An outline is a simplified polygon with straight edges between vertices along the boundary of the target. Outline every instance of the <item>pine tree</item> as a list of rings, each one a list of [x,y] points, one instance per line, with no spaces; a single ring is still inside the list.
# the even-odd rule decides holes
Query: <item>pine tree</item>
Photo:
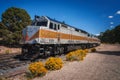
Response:
[[[6,44],[19,44],[19,43],[22,38],[22,29],[26,27],[26,26],[31,24],[31,20],[29,15],[24,9],[12,7],[10,8],[8,8],[2,15],[2,21],[0,25],[0,29],[1,27],[4,28],[2,32],[5,30],[6,34],[5,32],[6,36],[4,36],[4,40],[8,43]],[[3,33],[2,34],[3,36]]]

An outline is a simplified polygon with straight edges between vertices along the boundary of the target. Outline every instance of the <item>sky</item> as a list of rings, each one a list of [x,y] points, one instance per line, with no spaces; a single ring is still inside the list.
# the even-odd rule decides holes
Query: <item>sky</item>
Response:
[[[62,22],[64,21],[65,23],[75,27],[86,31],[92,34],[100,34],[100,32],[103,32],[108,29],[111,29],[120,24],[120,0],[0,0],[0,20],[1,22],[2,13],[4,13],[6,9],[10,8],[11,7],[15,7],[25,9],[28,13],[33,20],[35,15],[42,16],[48,16],[52,18]]]

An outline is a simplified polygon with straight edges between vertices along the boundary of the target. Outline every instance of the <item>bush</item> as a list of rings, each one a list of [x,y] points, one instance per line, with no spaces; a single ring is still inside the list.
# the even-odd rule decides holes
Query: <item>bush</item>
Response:
[[[5,49],[5,54],[8,54],[12,52],[11,50],[7,49],[6,51]]]
[[[85,52],[88,53],[90,51],[87,49],[85,49]]]
[[[73,51],[67,54],[66,56],[66,60],[69,61],[82,61],[87,54],[88,50],[75,50],[77,51]]]
[[[45,67],[49,70],[58,70],[62,68],[63,66],[63,62],[61,58],[57,58],[51,57],[49,58],[48,58],[45,64]]]
[[[78,56],[77,58],[77,54],[76,56],[74,52],[71,52],[67,54],[66,57],[67,62],[68,61],[72,61],[77,60]]]
[[[47,72],[47,70],[44,66],[42,62],[34,62],[29,65],[29,69],[31,73],[34,77],[40,76],[44,76]]]
[[[96,50],[97,49],[93,48],[92,47],[91,52],[96,52]]]
[[[8,79],[0,76],[0,80],[8,80]]]

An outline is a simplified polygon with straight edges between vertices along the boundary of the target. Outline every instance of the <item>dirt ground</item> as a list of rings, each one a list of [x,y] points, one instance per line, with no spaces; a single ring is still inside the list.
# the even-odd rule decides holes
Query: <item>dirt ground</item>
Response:
[[[43,77],[39,77],[32,79],[35,80],[120,80],[120,45],[115,45],[103,44],[96,48],[97,50],[98,51],[94,53],[90,53],[86,56],[85,60],[78,62],[77,61],[71,62],[66,62],[61,70],[53,71],[51,71],[44,76]],[[25,78],[21,78],[24,76],[20,77],[22,76],[18,76],[13,79],[15,80],[25,80]]]
[[[3,46],[0,46],[0,54],[10,54],[8,53],[12,54],[17,53],[21,53],[21,48],[11,48]]]
[[[85,59],[84,61],[78,62],[74,61],[76,62],[69,62],[66,64],[64,66],[61,70],[55,71],[49,73],[45,76],[41,78],[36,78],[33,80],[120,80],[120,45],[115,45],[103,44],[95,49],[97,49],[97,52],[95,53],[89,53]]]

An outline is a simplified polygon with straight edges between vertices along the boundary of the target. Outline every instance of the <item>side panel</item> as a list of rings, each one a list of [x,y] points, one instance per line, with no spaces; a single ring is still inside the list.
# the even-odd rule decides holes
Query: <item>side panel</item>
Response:
[[[65,31],[62,32],[63,29],[59,30],[61,31],[57,31],[46,28],[40,27],[42,28],[37,27],[39,28],[33,28],[35,27],[31,28],[30,26],[26,32],[26,34],[29,39],[24,42],[31,44],[37,43],[40,44],[73,44],[88,43],[94,43],[98,42],[98,40],[93,38],[91,38],[80,36],[81,35],[76,32],[75,34],[75,31],[71,31],[70,29],[64,29]]]
[[[50,30],[42,29],[38,32],[40,32],[39,36],[40,40],[40,44],[58,44],[58,36],[59,36],[60,42],[59,43],[62,44],[72,44],[76,43],[74,44],[81,43],[87,43],[88,42],[87,38],[88,39],[87,37],[78,36],[71,34],[68,32],[69,33],[65,32],[60,32],[62,31],[59,32]]]

